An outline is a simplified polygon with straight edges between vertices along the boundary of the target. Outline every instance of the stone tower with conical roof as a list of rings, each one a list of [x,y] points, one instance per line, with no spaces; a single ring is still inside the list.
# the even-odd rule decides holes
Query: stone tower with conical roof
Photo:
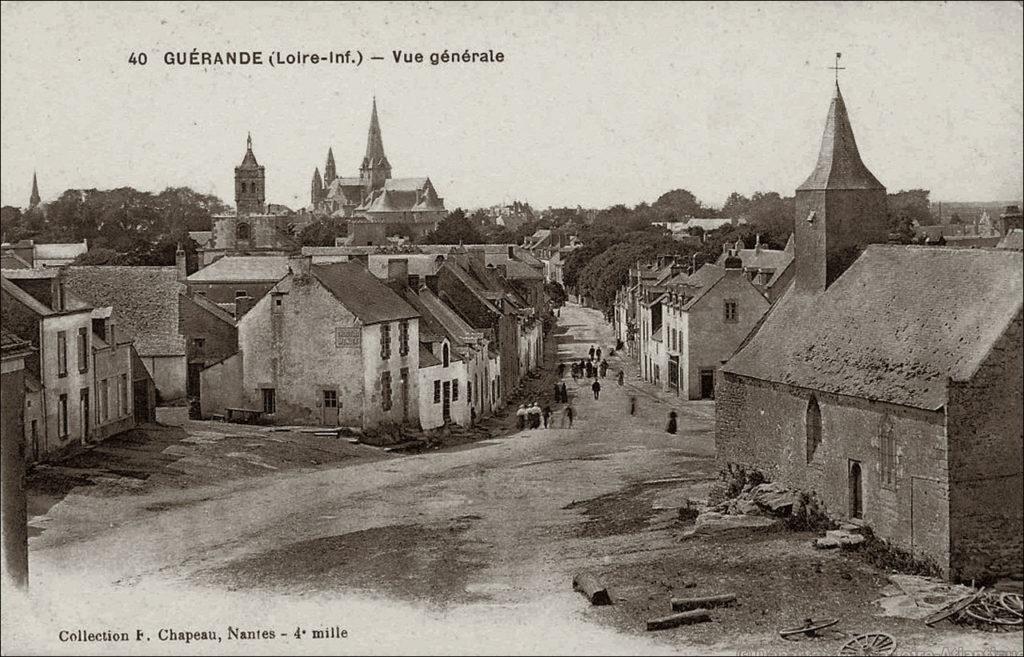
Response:
[[[241,215],[254,214],[262,214],[266,212],[265,199],[265,168],[259,165],[252,151],[251,133],[247,138],[247,149],[241,165],[235,167],[235,198],[237,214]]]
[[[38,188],[36,173],[33,172],[32,188],[31,190],[28,209],[32,209],[39,205],[41,201],[41,199]]]
[[[315,209],[324,197],[324,185],[321,179],[319,169],[316,167],[311,183],[311,206]]]
[[[806,292],[820,292],[832,284],[859,255],[866,244],[887,242],[888,233],[886,211],[886,189],[862,162],[844,101],[837,82],[828,114],[817,163],[809,178],[796,189],[795,248],[796,288]]]
[[[326,187],[337,178],[335,161],[332,148],[329,148],[326,161],[323,182]]]
[[[367,196],[373,192],[383,187],[386,180],[391,178],[391,168],[384,151],[375,98],[373,98],[371,120],[368,134],[366,152],[360,170],[360,178],[364,184]]]

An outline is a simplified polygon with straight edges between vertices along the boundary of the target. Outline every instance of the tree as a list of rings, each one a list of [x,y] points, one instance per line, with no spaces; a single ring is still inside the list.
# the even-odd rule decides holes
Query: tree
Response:
[[[546,282],[544,287],[546,295],[550,302],[553,308],[562,307],[567,299],[567,295],[563,286],[556,282],[552,281],[550,282]]]
[[[484,238],[480,231],[466,215],[462,208],[457,208],[448,214],[438,225],[436,229],[423,237],[422,244],[477,244],[484,243]]]
[[[906,244],[911,243],[916,236],[915,226],[922,225],[929,225],[934,223],[930,209],[929,190],[913,189],[887,194],[887,216],[890,241]]]
[[[343,223],[335,221],[329,218],[325,218],[308,224],[301,229],[298,235],[298,240],[302,246],[334,246],[336,238],[346,235],[346,227]]]
[[[715,211],[711,208],[707,208],[697,199],[693,193],[685,189],[676,189],[663,194],[650,206],[653,210],[666,217],[666,220],[679,220],[688,216],[697,217],[713,215]]]

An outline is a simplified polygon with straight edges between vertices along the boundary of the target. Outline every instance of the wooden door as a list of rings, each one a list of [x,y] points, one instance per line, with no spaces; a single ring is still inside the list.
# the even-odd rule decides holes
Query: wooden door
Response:
[[[322,423],[326,426],[337,426],[339,417],[337,390],[322,390]]]
[[[700,370],[700,399],[714,399],[714,370],[708,369]]]

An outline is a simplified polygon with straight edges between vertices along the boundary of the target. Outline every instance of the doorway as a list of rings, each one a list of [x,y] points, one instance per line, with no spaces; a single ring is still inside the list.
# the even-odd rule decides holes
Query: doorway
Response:
[[[700,395],[700,399],[714,399],[714,379],[715,369],[701,369],[699,373]]]
[[[445,424],[451,422],[451,382],[447,381],[443,383],[443,396],[442,400],[443,404],[442,408],[443,412],[443,420]]]
[[[80,416],[82,423],[82,433],[81,438],[83,442],[87,441],[89,436],[90,420],[90,407],[89,388],[82,388],[80,391]]]
[[[848,496],[849,502],[849,517],[859,519],[863,517],[863,505],[862,472],[861,465],[858,461],[850,460],[848,480],[849,490]]]
[[[332,389],[326,389],[322,391],[322,424],[325,426],[337,426],[339,417],[337,391]]]

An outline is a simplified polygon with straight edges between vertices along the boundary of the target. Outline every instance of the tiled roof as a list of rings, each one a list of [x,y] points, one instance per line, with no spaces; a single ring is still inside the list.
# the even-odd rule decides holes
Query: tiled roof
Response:
[[[947,379],[967,380],[1022,307],[1024,257],[1020,252],[939,247],[872,245],[833,285],[820,295],[807,295],[792,287],[777,303],[758,332],[723,366],[726,372],[811,389],[933,410],[945,405]]]
[[[14,252],[7,252],[0,255],[0,269],[27,269],[32,267],[24,260]]]
[[[429,343],[421,342],[420,348],[418,352],[419,356],[419,369],[437,366],[442,364],[440,360],[429,350]]]
[[[228,312],[228,310],[220,304],[212,302],[204,296],[199,294],[195,294],[188,298],[199,307],[205,310],[215,317],[232,326],[236,326],[236,320],[233,313],[235,304],[223,304],[231,307],[232,312]]]
[[[311,266],[311,273],[351,312],[365,324],[370,324],[418,317],[419,313],[395,292],[357,263],[343,262]]]
[[[756,248],[754,249],[742,249],[736,254],[742,261],[744,268],[765,269],[776,271],[784,269],[794,258],[793,253],[782,250]],[[723,265],[730,254],[723,253],[716,264]]]
[[[23,340],[15,334],[0,326],[0,351],[7,353],[12,353],[28,349],[31,345],[27,341]]]
[[[407,178],[392,178],[385,181],[384,190],[401,191],[417,191],[423,189],[430,180],[426,177],[411,177]]]
[[[118,330],[133,338],[137,352],[143,356],[168,356],[185,354],[184,339],[179,332],[179,295],[186,289],[177,279],[176,267],[112,266],[73,266],[68,269],[65,284],[69,296],[95,306],[111,306]]]
[[[41,317],[43,317],[55,314],[54,311],[27,292],[23,290],[5,276],[0,279],[0,286],[4,292],[8,294],[32,312]]]
[[[247,282],[276,282],[288,274],[288,256],[280,256],[266,255],[264,256],[224,256],[189,276],[187,280],[191,283]]]

